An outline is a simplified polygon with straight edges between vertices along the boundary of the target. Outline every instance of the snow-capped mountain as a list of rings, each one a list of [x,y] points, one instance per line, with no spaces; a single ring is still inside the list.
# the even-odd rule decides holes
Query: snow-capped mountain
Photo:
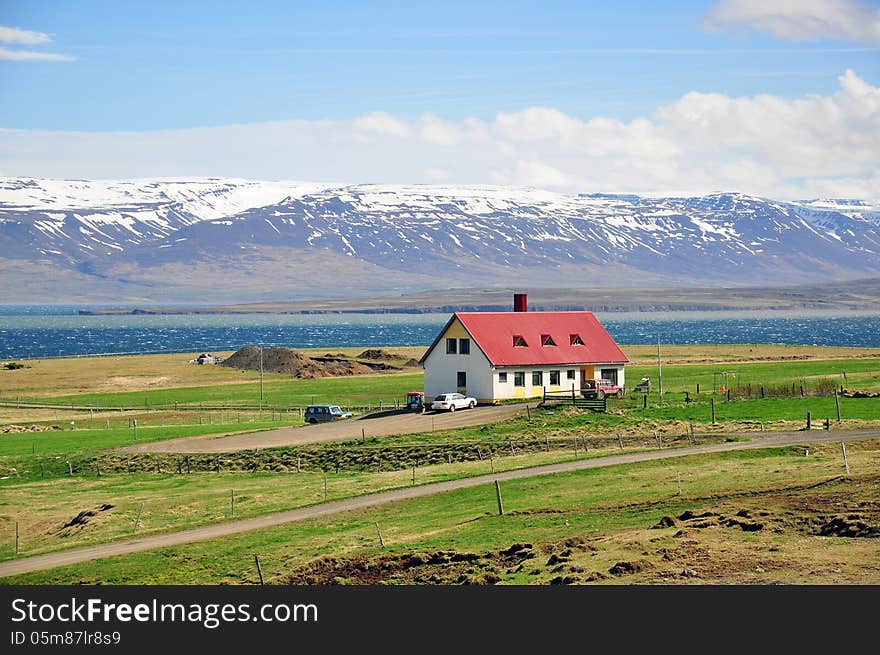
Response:
[[[323,188],[317,184],[262,182],[228,179],[100,181],[72,180],[41,180],[17,178],[0,178],[0,240],[9,237],[41,255],[76,259],[122,251],[138,245],[166,238],[185,226],[204,220],[234,215],[244,210],[265,205]]]
[[[658,198],[601,194],[562,195],[542,190],[480,186],[331,185],[215,179],[112,182],[6,179],[0,180],[0,272],[5,276],[36,266],[65,269],[105,285],[125,284],[143,297],[161,299],[225,285],[237,298],[315,296],[454,286],[477,287],[526,282],[532,286],[642,286],[656,284],[716,285],[779,284],[835,280],[880,275],[880,203],[843,200],[780,202],[734,193],[688,198]]]

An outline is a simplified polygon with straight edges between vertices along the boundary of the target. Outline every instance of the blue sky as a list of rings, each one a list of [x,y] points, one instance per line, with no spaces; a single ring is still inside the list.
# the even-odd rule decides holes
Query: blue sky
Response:
[[[629,120],[692,90],[740,95],[770,93],[791,97],[832,91],[839,73],[850,67],[869,83],[880,84],[879,45],[828,38],[795,43],[752,31],[708,32],[700,27],[713,2],[459,2],[425,3],[375,2],[75,2],[6,0],[0,8],[0,24],[50,34],[51,41],[35,49],[77,57],[74,62],[0,61],[0,125],[19,129],[148,130],[294,119],[342,119],[378,110],[410,118],[429,111],[454,120],[468,116],[482,118],[532,105],[550,106],[577,116],[610,115]]]
[[[850,71],[871,90],[880,86],[880,3],[855,0],[795,3],[778,0],[739,0],[663,2],[265,2],[124,2],[5,0],[0,6],[0,125],[0,175],[111,175],[208,174],[362,180],[374,175],[387,182],[489,182],[575,188],[574,181],[594,174],[581,163],[567,168],[573,157],[602,157],[602,152],[572,155],[525,148],[508,135],[491,142],[512,159],[507,163],[480,162],[490,172],[480,177],[473,168],[450,169],[449,141],[424,141],[422,149],[405,136],[424,129],[425,116],[464,131],[472,119],[497,132],[499,117],[541,107],[588,126],[603,120],[627,125],[630,140],[641,119],[664,128],[660,115],[695,94],[731,100],[769,96],[794,104],[813,96],[832,98],[842,90],[841,76]],[[368,138],[383,134],[385,148],[354,155],[360,168],[298,165],[236,166],[237,150],[215,156],[202,148],[184,155],[172,148],[142,165],[100,167],[114,148],[132,148],[132,140],[94,141],[79,161],[72,145],[53,158],[28,136],[38,132],[144,132],[169,131],[279,122],[301,131],[290,140],[290,147],[327,149],[337,137],[363,141],[349,123],[378,115],[386,122]],[[848,170],[780,170],[775,185],[786,194],[813,178],[872,181],[880,165],[861,155]],[[401,168],[366,172],[371,159],[404,155]],[[874,132],[877,117],[854,117],[847,125]],[[750,164],[776,166],[773,160],[750,155],[759,145],[748,146]],[[736,144],[726,144],[727,162],[736,161]],[[737,183],[735,175],[703,185]],[[607,179],[617,191],[626,179]],[[343,126],[326,134],[326,121]],[[656,191],[675,186],[660,179]],[[754,179],[768,175],[756,168]]]

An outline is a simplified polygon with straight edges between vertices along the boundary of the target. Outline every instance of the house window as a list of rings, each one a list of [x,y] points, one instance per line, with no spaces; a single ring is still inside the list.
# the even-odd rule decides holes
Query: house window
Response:
[[[541,335],[541,341],[543,346],[556,346],[556,344],[551,335],[548,335],[544,334],[546,335]]]
[[[574,346],[577,345],[584,345],[584,343],[581,338],[578,334],[571,334],[570,337],[570,344]]]
[[[501,383],[507,383],[507,372],[499,372],[498,375],[498,382]]]
[[[457,339],[453,338],[446,338],[446,354],[457,354]]]
[[[542,371],[532,371],[532,386],[543,386],[543,376]]]
[[[567,379],[570,380],[574,380],[575,378],[575,370],[571,369],[567,370]]]
[[[525,371],[518,371],[514,373],[514,386],[519,387],[525,387]]]
[[[467,385],[466,372],[460,370],[457,374],[457,387],[462,388],[466,387]]]
[[[556,370],[551,370],[549,373],[549,385],[560,385],[560,371]]]
[[[528,345],[524,338],[520,335],[513,335],[513,347],[527,347]]]
[[[601,369],[600,374],[602,379],[606,379],[611,381],[612,383],[616,385],[618,381],[618,369],[614,368],[609,369]]]
[[[470,351],[470,339],[466,338],[458,339],[458,346],[459,354],[468,355]]]

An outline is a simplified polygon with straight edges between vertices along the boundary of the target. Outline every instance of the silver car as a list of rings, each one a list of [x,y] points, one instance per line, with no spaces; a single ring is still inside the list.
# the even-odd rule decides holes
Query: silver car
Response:
[[[465,396],[459,393],[445,393],[435,396],[430,408],[435,411],[448,411],[453,412],[457,409],[473,408],[478,404],[475,398]]]

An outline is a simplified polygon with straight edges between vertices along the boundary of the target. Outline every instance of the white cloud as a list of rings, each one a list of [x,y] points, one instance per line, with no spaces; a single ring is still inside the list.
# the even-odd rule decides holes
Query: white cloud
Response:
[[[404,138],[410,135],[410,127],[404,122],[385,112],[373,112],[355,119],[352,123],[354,130],[366,137],[375,137],[390,136],[398,138]]]
[[[56,61],[63,62],[76,61],[76,58],[68,55],[61,54],[19,50],[11,50],[0,47],[0,60],[23,61]]]
[[[607,117],[580,118],[545,106],[498,114],[491,120],[450,121],[431,114],[409,120],[379,111],[345,121],[293,121],[149,132],[67,132],[0,130],[0,174],[45,177],[99,178],[208,176],[362,182],[532,185],[574,192],[697,193],[732,190],[783,199],[822,196],[877,198],[880,194],[880,90],[848,69],[839,78],[839,87],[831,96],[810,95],[793,99],[770,95],[737,97],[692,91],[647,116],[627,122]]]
[[[64,62],[75,61],[76,58],[68,55],[25,50],[12,50],[0,46],[0,60],[13,61],[53,61]],[[50,39],[46,33],[29,31],[0,25],[0,43],[15,43],[32,46],[48,43]]]
[[[45,33],[29,31],[0,25],[0,42],[13,43],[19,43],[27,45],[34,45],[46,43],[50,41],[49,36]]]
[[[861,42],[880,43],[880,10],[877,6],[855,0],[723,0],[708,11],[703,23],[705,29],[722,31],[739,26],[763,32],[769,32],[780,38],[799,41],[827,38]]]

